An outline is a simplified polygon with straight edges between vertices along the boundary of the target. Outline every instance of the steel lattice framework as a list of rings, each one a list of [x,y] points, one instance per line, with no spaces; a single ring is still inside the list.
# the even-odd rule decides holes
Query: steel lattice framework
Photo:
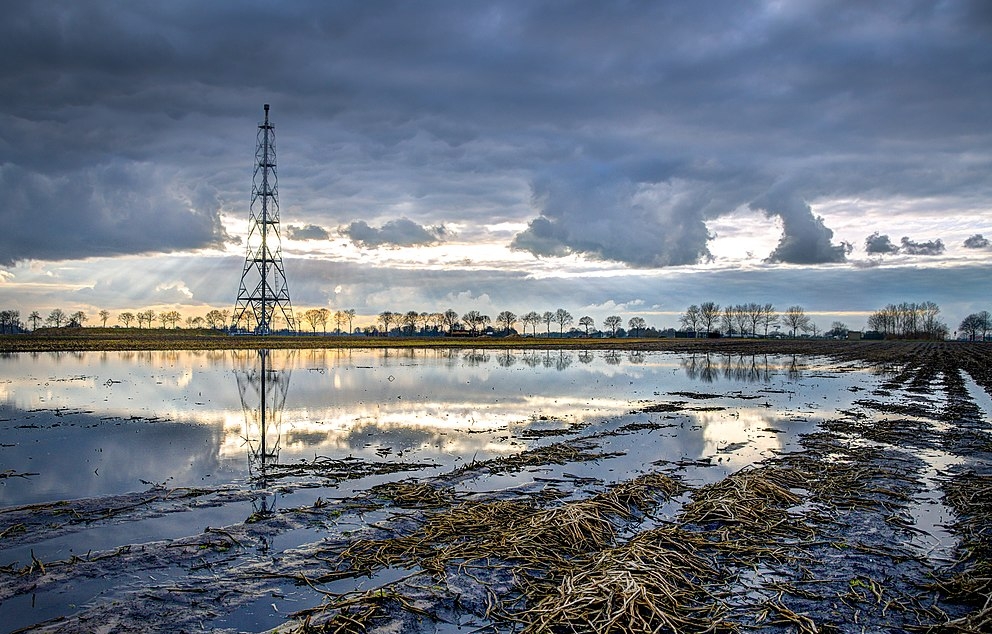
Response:
[[[248,467],[252,476],[264,478],[267,464],[278,462],[280,450],[282,415],[292,374],[290,362],[294,356],[292,350],[281,356],[286,362],[286,369],[275,369],[267,349],[257,350],[258,364],[253,361],[251,352],[244,356],[239,354],[235,357],[238,367],[234,370],[245,419],[245,434],[243,438],[248,450]]]
[[[297,330],[282,259],[279,215],[278,188],[274,126],[269,122],[269,104],[264,104],[265,120],[258,126],[255,167],[253,178],[246,257],[232,323],[234,328],[263,335],[273,332],[273,321],[282,317],[288,330]]]

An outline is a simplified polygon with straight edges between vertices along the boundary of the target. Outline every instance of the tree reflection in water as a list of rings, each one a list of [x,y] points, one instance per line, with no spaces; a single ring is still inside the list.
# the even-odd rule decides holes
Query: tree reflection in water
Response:
[[[770,382],[774,373],[785,372],[790,380],[801,379],[806,366],[801,357],[794,355],[776,362],[765,355],[700,353],[680,357],[680,365],[688,378],[708,383],[712,383],[721,377],[725,379],[751,383]]]

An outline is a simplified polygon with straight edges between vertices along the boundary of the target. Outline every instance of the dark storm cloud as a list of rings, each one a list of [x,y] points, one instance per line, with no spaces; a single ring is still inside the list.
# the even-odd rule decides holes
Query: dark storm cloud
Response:
[[[391,242],[383,233],[399,204],[413,225],[527,221],[513,246],[545,257],[577,252],[645,268],[682,264],[708,259],[706,221],[747,205],[781,221],[783,234],[769,261],[799,263],[843,262],[848,246],[834,243],[829,219],[816,215],[815,200],[848,196],[988,195],[992,165],[987,114],[992,104],[992,22],[985,2],[911,0],[894,6],[851,2],[777,3],[722,1],[705,3],[499,2],[86,2],[15,3],[0,26],[4,97],[0,107],[0,157],[8,197],[22,207],[0,210],[0,221],[19,237],[3,244],[3,261],[195,249],[223,241],[217,220],[219,212],[244,213],[259,104],[271,101],[278,131],[283,221],[338,226],[359,215],[380,228],[356,226],[374,245]],[[99,176],[112,168],[145,175],[120,184]],[[203,188],[215,194],[178,200],[175,192]]]
[[[775,188],[749,204],[752,209],[764,210],[766,214],[780,217],[783,224],[783,234],[777,246],[768,257],[766,261],[802,264],[812,264],[844,262],[851,246],[844,244],[836,245],[832,243],[833,231],[826,227],[822,218],[814,215],[809,204],[794,192]]]
[[[902,237],[901,242],[900,252],[911,255],[919,255],[932,256],[942,254],[945,250],[945,246],[940,239],[932,240],[924,242],[911,240],[907,237]]]
[[[326,240],[330,239],[330,234],[323,228],[317,225],[309,224],[304,226],[288,225],[286,231],[287,237],[296,240]]]
[[[975,249],[984,249],[989,247],[992,243],[981,234],[975,234],[966,239],[963,244],[964,248]]]
[[[406,218],[401,218],[384,223],[380,228],[372,227],[364,221],[355,221],[340,230],[341,235],[346,236],[356,244],[370,248],[376,248],[382,246],[412,246],[434,244],[439,241],[439,229],[428,229]]]
[[[893,254],[898,253],[899,249],[898,245],[892,243],[888,235],[881,235],[877,232],[876,231],[865,239],[865,249],[868,254]]]
[[[708,236],[699,208],[690,203],[680,202],[668,190],[660,192],[627,181],[559,178],[543,180],[533,186],[535,203],[541,210],[541,216],[531,221],[527,229],[516,236],[511,245],[515,249],[526,250],[539,256],[558,256],[573,252],[580,252],[602,259],[622,261],[636,267],[653,267],[693,263],[710,255],[706,247]]]
[[[215,194],[206,187],[196,191],[171,191],[155,198],[139,195],[142,191],[164,189],[162,181],[169,178],[144,165],[113,163],[56,177],[27,171],[14,165],[0,165],[0,186],[8,193],[0,211],[0,263],[9,266],[19,260],[30,258],[57,260],[140,253],[148,251],[165,252],[221,245],[228,239],[220,222]]]

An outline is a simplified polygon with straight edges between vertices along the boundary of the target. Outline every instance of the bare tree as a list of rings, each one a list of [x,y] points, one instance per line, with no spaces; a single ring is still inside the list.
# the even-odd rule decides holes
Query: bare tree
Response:
[[[383,311],[378,316],[378,322],[382,324],[384,334],[388,337],[391,325],[397,320],[397,315],[390,311]]]
[[[353,332],[352,327],[352,323],[357,313],[355,309],[348,309],[343,312],[349,324],[349,333]]]
[[[67,322],[68,318],[65,312],[60,307],[52,310],[46,320],[47,324],[56,328],[60,328],[63,324]]]
[[[629,330],[633,332],[635,337],[639,336],[645,330],[647,326],[646,321],[642,317],[636,316],[628,320],[628,324]]]
[[[970,341],[974,341],[979,338],[981,332],[980,341],[986,341],[988,330],[992,330],[992,318],[988,311],[981,311],[977,313],[970,314],[963,319],[958,328],[961,333],[967,335]]]
[[[978,333],[981,329],[978,316],[974,313],[973,313],[966,316],[961,322],[958,327],[958,329],[962,334],[966,335],[969,341],[974,341],[978,338]]]
[[[140,311],[136,314],[136,319],[138,323],[139,328],[141,328],[142,324],[146,324],[150,328],[156,316],[154,311],[149,309],[150,310]]]
[[[742,336],[746,336],[749,323],[749,315],[747,305],[742,304],[738,304],[733,306],[733,317],[738,333]]]
[[[564,327],[571,325],[573,322],[573,316],[566,310],[562,308],[558,308],[555,313],[554,318],[555,322],[559,324],[560,330],[560,337],[563,336]]]
[[[723,309],[720,318],[720,328],[728,337],[732,337],[735,332],[735,324],[733,307],[729,305]]]
[[[175,329],[182,318],[180,312],[176,310],[172,310],[163,314],[163,320],[168,323]]]
[[[402,318],[402,323],[406,325],[409,329],[409,334],[411,335],[415,334],[417,324],[419,320],[419,312],[411,310],[405,313]]]
[[[700,308],[696,305],[690,305],[680,317],[680,323],[684,329],[693,333],[693,337],[697,336],[702,320]]]
[[[227,325],[227,317],[224,311],[213,309],[206,313],[204,317],[208,327],[215,329],[222,328]]]
[[[481,318],[482,316],[480,312],[476,310],[471,310],[461,317],[467,326],[468,325],[472,333],[476,334],[478,328],[481,323]]]
[[[2,310],[0,313],[0,333],[8,333],[13,334],[19,331],[21,325],[20,320],[20,314],[18,310]]]
[[[769,328],[778,325],[780,318],[772,303],[766,303],[761,308],[760,324],[763,328],[764,335],[767,337]]]
[[[333,313],[333,317],[335,324],[336,330],[336,334],[341,334],[341,328],[342,324],[346,321],[346,317],[344,311],[338,310]]]
[[[326,335],[327,325],[331,315],[331,311],[327,307],[322,307],[318,309],[319,317],[319,321],[322,327],[322,333]]]
[[[247,330],[250,324],[251,316],[248,311],[242,311],[236,315],[236,322],[232,323],[231,328]]]
[[[478,318],[478,325],[480,331],[484,331],[490,325],[492,321],[489,316],[484,314],[480,314]]]
[[[524,333],[526,335],[526,329],[529,324],[532,328],[533,333],[536,338],[536,328],[541,322],[541,317],[536,311],[531,311],[521,316],[520,320],[523,325]]]
[[[985,341],[988,337],[988,333],[992,328],[992,315],[987,311],[983,310],[978,313],[979,323],[982,334],[982,341]]]
[[[550,328],[555,319],[555,314],[550,311],[546,311],[541,315],[542,322],[546,324],[547,330],[547,335],[550,339]]]
[[[935,303],[928,301],[920,304],[905,302],[898,305],[890,304],[869,316],[868,323],[869,327],[886,335],[908,338],[942,339],[947,337],[948,327],[938,319],[940,308]]]
[[[752,302],[745,305],[744,309],[746,313],[746,323],[750,330],[752,337],[757,337],[757,330],[762,318],[762,305]]]
[[[517,320],[517,316],[511,311],[502,311],[497,315],[496,320],[497,325],[501,328],[504,333],[508,334]]]
[[[105,309],[99,310],[99,316],[101,320],[103,328],[106,328],[107,321],[110,316],[110,312]]]
[[[38,324],[43,320],[39,312],[36,310],[30,313],[28,320],[32,325],[32,330],[36,330],[38,328]]]
[[[135,320],[135,314],[126,310],[118,315],[118,320],[123,324],[125,328],[129,327],[131,322]]]
[[[590,327],[594,327],[595,323],[592,317],[588,316],[584,316],[579,319],[578,324],[583,327],[585,332],[585,336],[588,337]]]
[[[783,321],[786,326],[791,329],[793,337],[796,337],[798,331],[808,331],[810,324],[810,319],[805,313],[804,309],[801,306],[795,305],[789,307],[783,317]]]
[[[616,336],[616,332],[622,321],[621,317],[616,315],[611,315],[604,319],[604,327],[610,329],[612,338]]]
[[[924,337],[928,339],[942,339],[946,338],[947,327],[938,318],[940,311],[939,305],[931,301],[926,301],[916,306],[920,314],[919,328]]]
[[[700,305],[700,324],[707,333],[714,331],[716,325],[720,318],[720,305],[713,302],[705,302]]]
[[[307,310],[303,313],[303,320],[310,325],[314,334],[315,334],[317,325],[320,321],[320,314],[318,309],[311,308]]]
[[[832,321],[830,330],[825,333],[828,336],[836,338],[846,338],[848,334],[849,330],[848,326],[844,322],[838,321]]]
[[[431,318],[432,326],[435,332],[442,330],[444,322],[444,314],[440,312],[431,313]]]
[[[458,321],[458,314],[454,309],[450,308],[445,310],[443,314],[443,324],[448,327],[449,333],[453,330],[455,325]]]

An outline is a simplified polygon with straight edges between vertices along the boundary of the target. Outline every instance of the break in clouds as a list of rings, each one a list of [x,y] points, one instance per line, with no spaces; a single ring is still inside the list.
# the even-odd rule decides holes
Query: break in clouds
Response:
[[[772,263],[845,263],[852,246],[835,239],[830,219],[817,212],[818,201],[847,198],[982,196],[991,192],[992,155],[987,120],[992,98],[991,10],[986,2],[796,3],[719,1],[702,5],[649,2],[300,2],[289,5],[238,2],[88,3],[67,0],[15,5],[0,26],[4,99],[0,105],[0,177],[6,196],[0,214],[0,264],[223,247],[229,239],[220,218],[246,219],[255,130],[262,102],[272,102],[278,141],[282,210],[288,238],[327,241],[330,226],[363,248],[430,245],[442,239],[439,227],[524,226],[506,239],[511,247],[543,258],[574,254],[646,268],[692,264],[712,259],[707,222],[744,209],[756,222],[782,227],[775,249],[756,255]],[[868,253],[939,254],[944,243],[903,240],[898,246],[877,235]]]

